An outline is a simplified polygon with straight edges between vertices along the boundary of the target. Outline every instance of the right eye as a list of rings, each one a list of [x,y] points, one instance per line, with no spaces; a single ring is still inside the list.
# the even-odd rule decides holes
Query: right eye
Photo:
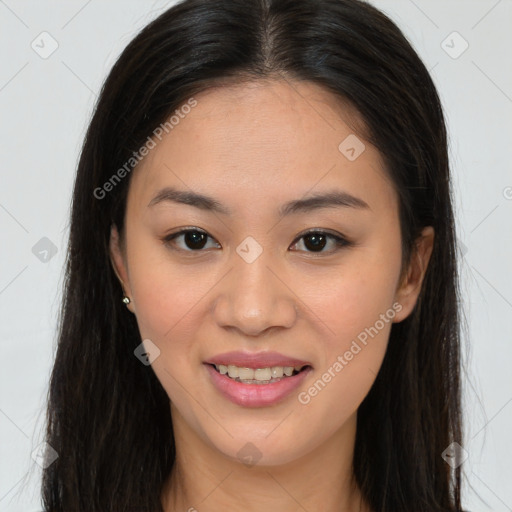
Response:
[[[204,231],[197,228],[187,228],[163,237],[162,241],[165,245],[174,250],[179,250],[187,252],[200,252],[206,245],[208,238],[214,239]],[[172,247],[181,236],[182,240],[186,247]],[[216,244],[220,247],[218,243]]]

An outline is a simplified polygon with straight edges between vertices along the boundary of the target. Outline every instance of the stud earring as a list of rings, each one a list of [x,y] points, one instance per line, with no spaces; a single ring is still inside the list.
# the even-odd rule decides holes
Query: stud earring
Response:
[[[128,298],[130,297],[124,296],[122,300],[122,302],[126,305],[127,305],[132,301]]]

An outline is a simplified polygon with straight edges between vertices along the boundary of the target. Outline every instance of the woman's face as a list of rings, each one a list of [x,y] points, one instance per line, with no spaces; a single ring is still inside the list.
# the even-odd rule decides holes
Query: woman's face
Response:
[[[119,249],[117,230],[112,230],[111,249],[113,261],[138,323],[142,339],[154,359],[151,366],[170,398],[175,430],[234,460],[253,460],[259,464],[283,464],[304,456],[335,436],[354,435],[356,410],[370,389],[384,357],[392,323],[405,319],[415,304],[432,245],[432,229],[425,230],[418,255],[401,281],[401,241],[397,196],[377,150],[343,122],[347,115],[357,116],[320,87],[309,83],[274,81],[211,89],[196,96],[194,106],[180,111],[179,121],[160,138],[131,176],[126,213],[126,252]],[[214,361],[244,368],[239,375],[262,383],[241,383],[219,372],[209,363]],[[294,366],[308,366],[297,375],[269,383],[264,382]],[[198,194],[211,199],[181,202],[177,190],[185,201]],[[238,359],[223,354],[240,351]],[[279,353],[273,360],[268,352]],[[192,233],[178,234],[188,228]]]

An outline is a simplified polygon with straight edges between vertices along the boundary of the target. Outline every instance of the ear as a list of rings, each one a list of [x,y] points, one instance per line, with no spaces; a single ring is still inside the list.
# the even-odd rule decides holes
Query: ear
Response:
[[[121,243],[119,233],[117,227],[112,223],[109,244],[110,259],[115,273],[118,278],[126,296],[130,298],[130,303],[126,306],[133,314],[134,312],[133,298],[129,282],[125,253]]]
[[[409,316],[415,307],[421,288],[422,283],[429,263],[433,248],[435,232],[432,226],[426,226],[416,240],[408,269],[401,278],[395,294],[395,301],[401,305],[402,309],[398,311],[393,320],[396,323],[400,322]]]

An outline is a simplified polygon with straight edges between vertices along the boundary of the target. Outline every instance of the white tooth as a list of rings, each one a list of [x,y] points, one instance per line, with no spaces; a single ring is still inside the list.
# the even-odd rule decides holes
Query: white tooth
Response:
[[[283,367],[277,366],[271,368],[271,376],[274,378],[282,378],[284,373],[283,371]]]
[[[254,373],[254,379],[255,379],[259,381],[263,381],[270,380],[272,376],[270,368],[265,368],[261,369],[256,369]]]
[[[255,378],[254,375],[255,374],[254,369],[248,368],[238,368],[238,377],[242,380],[252,380]]]
[[[291,367],[293,366],[285,367],[279,366],[254,369],[243,367],[238,367],[234,365],[224,365],[216,365],[217,370],[222,374],[227,374],[230,378],[234,379],[238,378],[243,381],[248,380],[268,381],[272,378],[277,379],[282,378],[285,376],[292,376],[294,370],[300,371],[301,366]]]
[[[234,378],[238,377],[239,375],[239,368],[233,365],[229,365],[227,366],[229,377]]]

